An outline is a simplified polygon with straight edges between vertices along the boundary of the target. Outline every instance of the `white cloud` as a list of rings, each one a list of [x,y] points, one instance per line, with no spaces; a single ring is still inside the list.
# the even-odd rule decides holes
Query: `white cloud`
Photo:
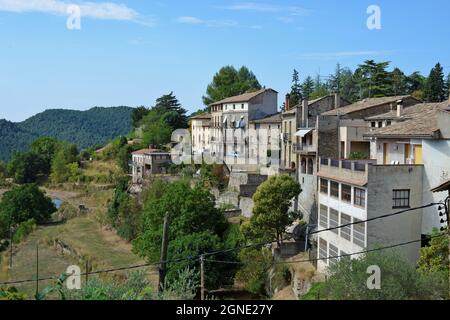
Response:
[[[260,3],[252,2],[243,2],[241,3],[237,3],[225,6],[221,6],[217,8],[235,11],[246,11],[255,12],[278,13],[285,13],[297,16],[302,15],[308,15],[310,12],[310,10],[297,6],[287,6],[275,4]]]
[[[183,16],[178,18],[177,17],[177,22],[184,24],[203,24],[204,22],[204,21],[198,18],[190,16]]]
[[[196,17],[190,16],[181,16],[183,17],[179,17],[175,20],[179,23],[184,24],[199,25],[203,25],[209,27],[226,28],[235,27],[239,27],[239,23],[237,21],[231,20],[204,20]]]
[[[80,9],[82,17],[88,17],[96,19],[130,21],[137,22],[146,25],[151,25],[154,23],[149,19],[142,18],[138,12],[133,9],[126,6],[127,5],[108,2],[91,2],[79,1],[47,0],[0,0],[0,11],[4,11],[20,13],[27,12],[35,12],[62,15],[68,15],[67,12],[68,7],[72,5],[77,5]]]

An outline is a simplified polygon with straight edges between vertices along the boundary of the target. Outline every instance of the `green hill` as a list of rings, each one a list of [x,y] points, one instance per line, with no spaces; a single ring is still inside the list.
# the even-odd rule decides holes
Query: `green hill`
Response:
[[[52,137],[64,141],[77,144],[80,149],[103,144],[109,140],[121,135],[129,133],[132,128],[131,119],[131,115],[133,108],[127,107],[114,107],[108,108],[96,107],[86,111],[67,110],[59,109],[47,110],[32,117],[22,122],[16,123],[5,120],[0,120],[0,160],[7,161],[14,150],[22,151],[26,151],[33,140],[39,137],[46,136]]]

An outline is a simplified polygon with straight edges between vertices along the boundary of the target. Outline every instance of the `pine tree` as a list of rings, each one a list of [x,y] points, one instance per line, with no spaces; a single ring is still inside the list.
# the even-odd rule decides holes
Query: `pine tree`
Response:
[[[443,69],[440,63],[437,63],[435,67],[431,71],[426,83],[425,92],[425,98],[427,102],[441,102],[445,100],[447,95],[445,85]]]
[[[446,86],[446,99],[450,99],[450,72],[447,77]]]
[[[301,85],[299,79],[299,72],[295,69],[294,69],[292,77],[292,83],[290,95],[289,103],[292,107],[299,104],[302,100],[303,99]]]
[[[386,70],[390,63],[391,62],[383,62],[377,63],[372,60],[367,60],[363,64],[359,66],[355,73],[356,78],[361,90],[361,98],[365,98],[389,96],[392,90],[392,81],[391,74]]]
[[[308,76],[303,83],[301,87],[302,87],[302,95],[305,99],[309,99],[314,90],[314,81],[311,76]]]

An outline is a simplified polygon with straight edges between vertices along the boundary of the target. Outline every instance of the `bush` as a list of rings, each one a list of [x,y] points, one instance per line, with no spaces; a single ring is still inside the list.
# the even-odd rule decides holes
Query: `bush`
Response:
[[[21,223],[20,223],[17,229],[14,234],[13,239],[14,242],[17,243],[21,242],[28,235],[33,232],[36,228],[36,223],[34,219],[30,219],[26,221]]]
[[[259,249],[251,248],[246,248],[239,253],[239,257],[243,264],[243,268],[239,269],[236,275],[236,280],[242,283],[247,290],[253,293],[266,295],[267,293],[266,289],[269,279],[268,274],[273,262],[272,254],[270,250],[266,248]]]

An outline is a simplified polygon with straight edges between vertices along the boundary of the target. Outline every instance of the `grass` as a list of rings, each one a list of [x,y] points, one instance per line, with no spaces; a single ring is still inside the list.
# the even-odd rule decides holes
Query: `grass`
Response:
[[[145,263],[142,259],[131,252],[132,246],[111,231],[103,228],[101,222],[105,214],[109,200],[114,190],[98,190],[87,185],[85,190],[63,191],[67,188],[57,189],[46,189],[48,196],[57,197],[69,203],[77,209],[79,204],[85,205],[89,210],[88,214],[83,214],[68,221],[62,225],[39,227],[21,243],[15,247],[13,261],[13,269],[8,271],[8,252],[4,252],[0,265],[0,282],[27,279],[36,279],[36,245],[39,244],[39,278],[57,276],[66,271],[67,267],[74,264],[79,266],[84,273],[85,267],[85,261],[88,260],[92,270],[96,270],[125,267]],[[33,297],[35,290],[35,282],[17,285],[18,289],[25,292],[29,298]],[[62,242],[70,248],[72,254],[64,254],[53,246],[56,239]],[[40,289],[56,282],[53,281],[43,281],[40,285]],[[125,272],[117,272],[109,275],[123,276]],[[154,274],[150,279],[153,283],[157,282]],[[154,267],[146,269],[150,271],[155,271]]]

